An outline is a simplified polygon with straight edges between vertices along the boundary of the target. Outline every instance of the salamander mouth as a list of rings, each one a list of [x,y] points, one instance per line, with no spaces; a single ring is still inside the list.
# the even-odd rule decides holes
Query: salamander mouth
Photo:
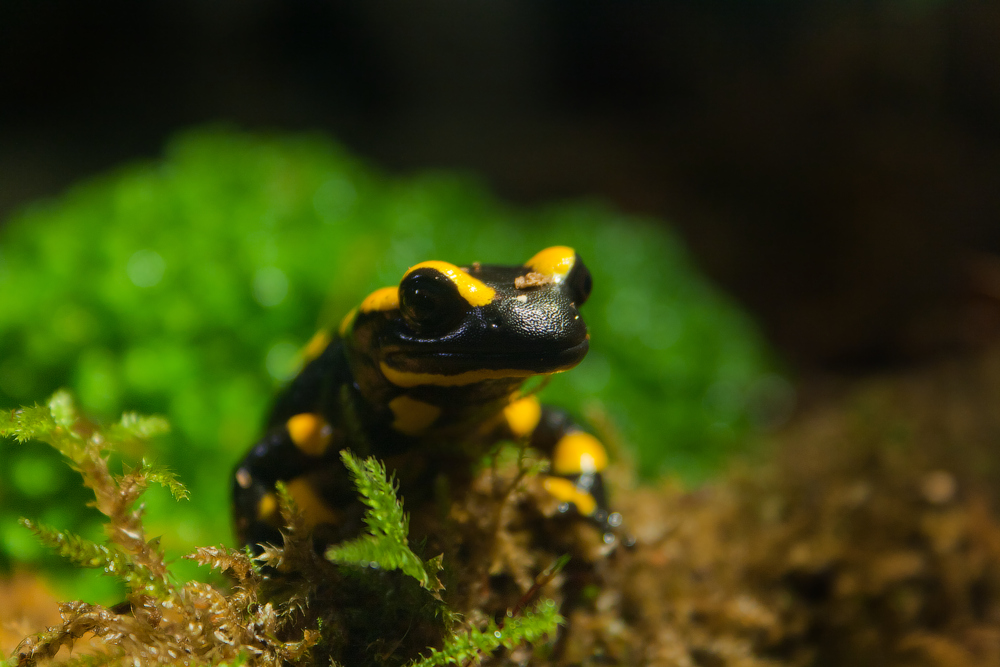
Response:
[[[481,350],[470,352],[459,350],[443,350],[415,353],[402,349],[389,351],[383,359],[390,367],[406,372],[451,375],[481,370],[500,373],[509,369],[511,377],[523,377],[528,375],[558,372],[571,369],[582,361],[589,349],[589,335],[580,342],[572,346],[560,348],[542,347],[535,349],[525,346],[509,351],[485,352]]]

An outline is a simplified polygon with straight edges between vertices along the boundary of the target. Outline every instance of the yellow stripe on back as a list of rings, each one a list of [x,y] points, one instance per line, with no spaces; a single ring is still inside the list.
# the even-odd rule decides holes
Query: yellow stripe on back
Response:
[[[359,308],[360,313],[365,313],[377,311],[385,311],[399,308],[398,287],[385,287],[374,291],[363,300]]]
[[[491,379],[527,377],[537,374],[531,371],[519,369],[486,369],[474,370],[452,375],[401,371],[388,366],[384,361],[380,363],[380,369],[388,381],[397,386],[406,388],[424,385],[445,386],[463,386]]]
[[[590,434],[580,431],[576,431],[563,436],[557,443],[552,455],[552,472],[561,475],[591,474],[603,471],[607,466],[608,462],[606,450],[600,441]]]
[[[536,396],[529,396],[512,402],[504,410],[504,416],[511,432],[515,438],[522,438],[531,434],[539,423],[541,416],[541,406]]]
[[[412,267],[404,274],[404,279],[413,272],[422,268],[430,268],[438,271],[451,280],[457,287],[460,294],[470,305],[477,307],[489,304],[495,296],[495,291],[489,286],[468,274],[456,265],[441,261],[426,261]]]
[[[551,278],[557,283],[561,282],[572,269],[576,260],[576,253],[574,249],[566,246],[553,246],[540,251],[524,264],[532,271]]]
[[[435,405],[414,399],[404,394],[391,400],[388,405],[395,417],[391,427],[401,433],[413,436],[420,434],[433,424],[441,413],[441,408]]]

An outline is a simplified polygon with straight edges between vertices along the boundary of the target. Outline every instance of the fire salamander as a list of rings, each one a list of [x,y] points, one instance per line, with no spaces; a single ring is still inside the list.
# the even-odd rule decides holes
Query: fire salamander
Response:
[[[344,318],[336,335],[320,331],[306,348],[306,365],[276,402],[265,434],[236,468],[232,482],[236,534],[241,544],[281,543],[276,482],[283,481],[314,534],[331,543],[356,534],[361,524],[360,504],[338,454],[344,448],[381,458],[396,475],[410,501],[413,490],[433,486],[434,475],[472,457],[499,439],[523,440],[550,458],[551,468],[543,480],[544,489],[558,501],[559,511],[581,514],[604,531],[606,543],[615,541],[611,530],[620,523],[620,515],[608,512],[601,474],[608,462],[604,446],[558,409],[540,405],[535,397],[518,393],[528,377],[565,371],[577,365],[588,351],[589,335],[578,310],[591,294],[591,274],[573,249],[561,246],[544,249],[521,266],[455,265],[440,261],[426,261],[409,268],[398,285],[375,290]]]

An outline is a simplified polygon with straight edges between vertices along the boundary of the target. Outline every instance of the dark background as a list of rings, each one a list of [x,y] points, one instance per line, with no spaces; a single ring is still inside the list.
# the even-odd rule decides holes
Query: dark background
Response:
[[[757,2],[464,2],[448,0],[413,3],[235,0],[135,1],[7,0],[0,4],[0,218],[28,200],[57,193],[74,181],[136,157],[155,157],[174,130],[220,120],[251,129],[322,129],[385,169],[401,173],[433,167],[475,171],[503,196],[521,204],[582,195],[607,198],[626,211],[661,216],[682,232],[704,270],[757,315],[774,343],[803,371],[857,372],[917,362],[995,339],[1000,325],[1000,50],[1000,3],[983,1]]]

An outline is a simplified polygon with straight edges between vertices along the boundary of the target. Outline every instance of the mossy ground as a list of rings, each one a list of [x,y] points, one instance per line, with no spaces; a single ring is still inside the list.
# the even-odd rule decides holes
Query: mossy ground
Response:
[[[636,547],[606,550],[595,530],[585,523],[549,516],[543,495],[530,475],[518,482],[516,465],[487,466],[448,508],[414,507],[411,537],[430,551],[445,553],[445,602],[475,625],[517,607],[540,573],[563,553],[573,556],[566,567],[543,583],[535,595],[556,601],[566,622],[556,639],[483,656],[484,664],[731,666],[812,665],[989,666],[1000,662],[1000,521],[996,513],[998,468],[992,452],[1000,436],[1000,348],[979,355],[858,384],[811,407],[770,441],[767,461],[743,462],[714,482],[692,491],[679,483],[634,487],[627,464],[612,471],[615,507],[625,515],[627,530],[637,538]],[[414,630],[413,618],[382,623],[377,653],[386,664],[397,664],[430,636]],[[37,606],[35,588],[24,580],[10,585],[10,608]],[[346,664],[363,664],[356,654]]]

